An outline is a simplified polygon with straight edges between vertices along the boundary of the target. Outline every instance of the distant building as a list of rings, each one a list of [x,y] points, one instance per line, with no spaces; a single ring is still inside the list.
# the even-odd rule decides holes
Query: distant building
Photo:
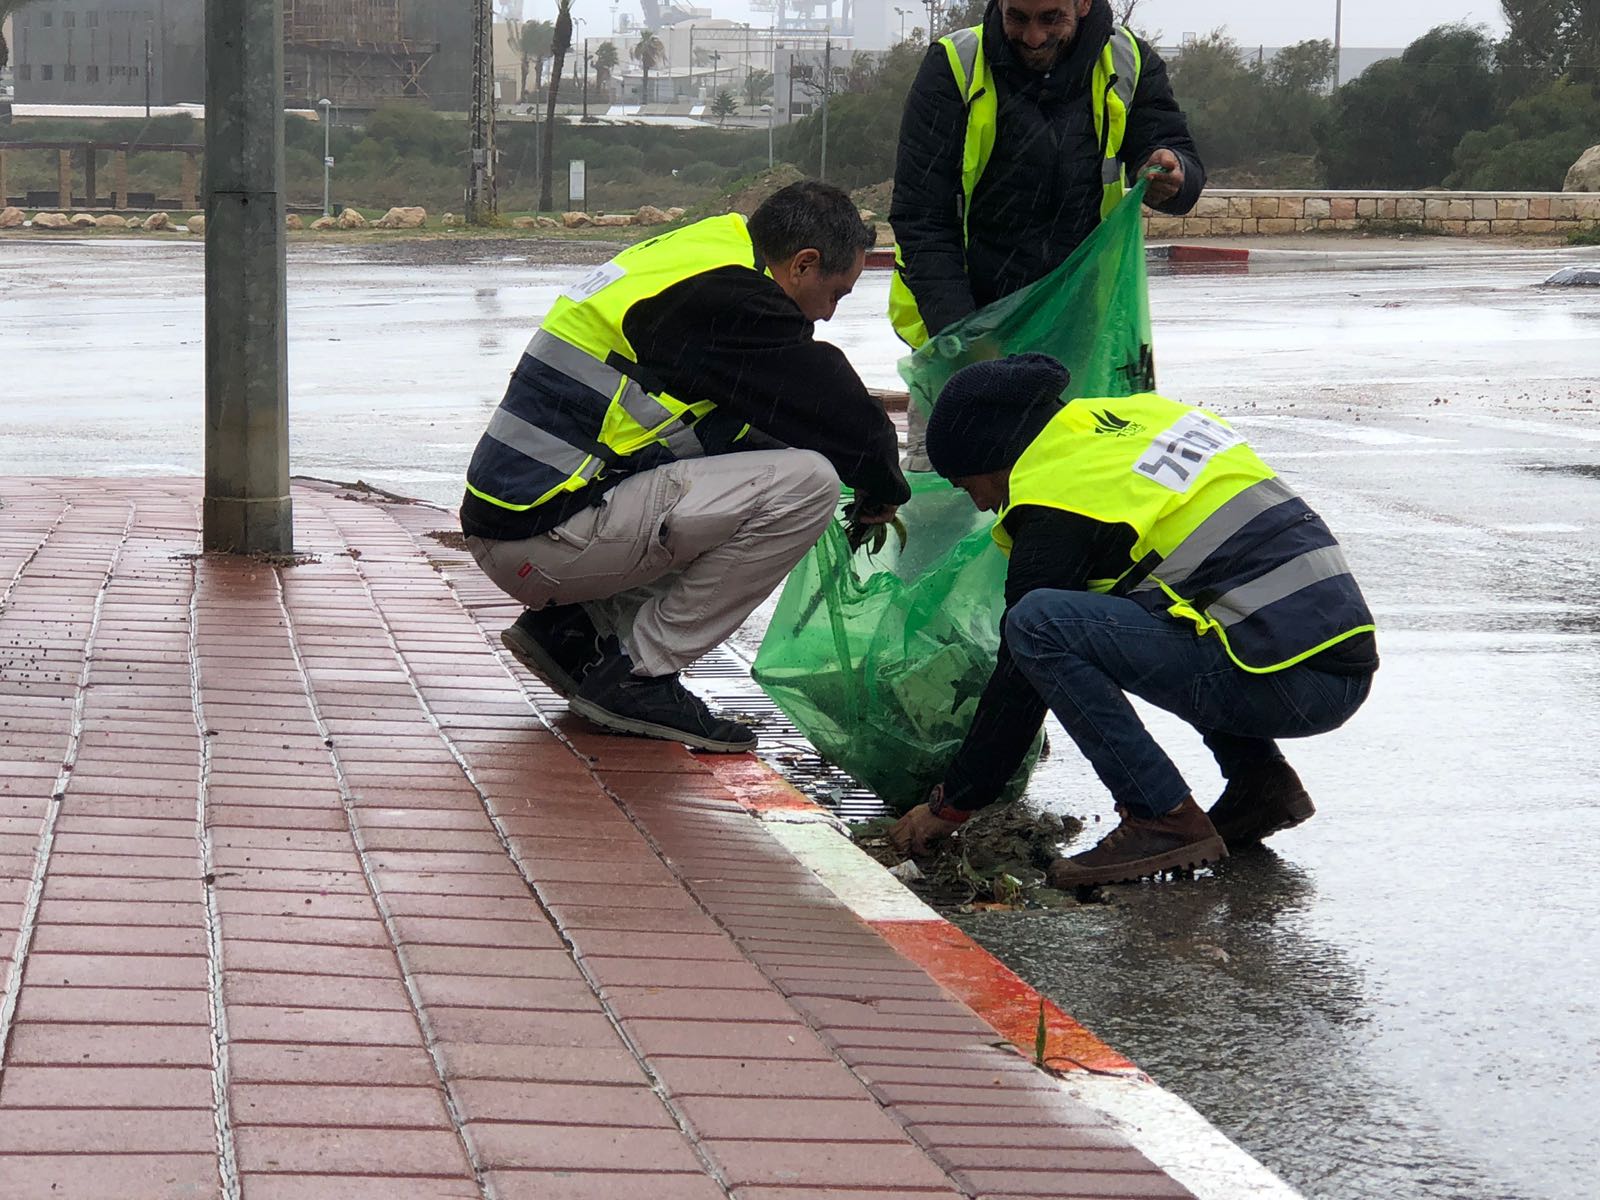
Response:
[[[18,104],[163,105],[204,102],[205,0],[36,0],[15,12],[11,45]],[[285,0],[285,102],[291,107],[313,107],[325,97],[341,108],[368,109],[400,99],[432,100],[428,85],[439,78],[433,64],[441,48],[430,27],[419,32],[406,24],[408,11],[435,9],[421,0]],[[470,49],[463,77],[470,72]]]
[[[204,36],[203,0],[138,0],[132,8],[127,0],[44,0],[23,6],[15,13],[10,41],[17,103],[124,105],[198,103],[204,100],[203,40]]]

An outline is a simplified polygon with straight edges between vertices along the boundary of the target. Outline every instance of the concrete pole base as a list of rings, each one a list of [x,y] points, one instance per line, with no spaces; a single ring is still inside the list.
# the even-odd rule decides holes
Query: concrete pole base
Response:
[[[206,496],[203,503],[203,548],[206,552],[225,553],[293,553],[292,498],[285,496],[260,499],[247,499]]]

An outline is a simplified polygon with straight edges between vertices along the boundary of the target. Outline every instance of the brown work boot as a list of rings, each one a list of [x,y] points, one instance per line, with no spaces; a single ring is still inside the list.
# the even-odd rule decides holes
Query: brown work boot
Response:
[[[1131,882],[1169,871],[1188,870],[1216,863],[1227,856],[1227,848],[1205,813],[1197,806],[1192,797],[1187,797],[1175,810],[1157,817],[1141,817],[1119,808],[1120,824],[1092,849],[1069,858],[1057,859],[1048,870],[1048,884],[1061,891],[1092,885]]]
[[[1227,781],[1226,787],[1207,815],[1231,851],[1256,846],[1267,837],[1300,824],[1315,814],[1314,805],[1293,768],[1284,760],[1273,760],[1255,765]]]

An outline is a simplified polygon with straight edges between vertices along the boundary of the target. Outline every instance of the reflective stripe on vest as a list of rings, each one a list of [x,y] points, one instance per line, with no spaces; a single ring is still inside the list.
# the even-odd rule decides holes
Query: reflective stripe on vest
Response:
[[[632,373],[638,359],[622,328],[629,312],[636,305],[695,275],[734,265],[755,270],[756,256],[742,217],[734,214],[701,222],[634,246],[570,286],[556,301],[528,345],[521,368],[474,455],[467,486],[474,495],[505,510],[526,511],[601,480],[614,483],[639,468],[635,457],[648,453],[647,467],[706,453],[694,426],[717,407],[710,401],[685,403],[664,392],[653,394]]]
[[[1323,523],[1220,417],[1148,393],[1131,397],[1070,402],[1026,449],[1010,474],[1008,504],[994,527],[994,539],[1009,553],[1010,537],[1003,522],[1019,505],[1055,508],[1135,530],[1129,568],[1120,581],[1098,580],[1090,589],[1125,593],[1149,609],[1194,623],[1198,634],[1216,633],[1236,665],[1255,674],[1281,670],[1374,626],[1341,548]]]
[[[1091,86],[1091,101],[1095,132],[1102,150],[1102,220],[1114,210],[1126,194],[1126,174],[1119,156],[1125,137],[1128,117],[1142,70],[1142,55],[1133,33],[1124,27],[1113,31],[1096,65]],[[968,240],[968,224],[974,193],[993,151],[998,122],[998,102],[982,47],[984,30],[982,25],[955,31],[941,39],[958,92],[967,110],[962,159],[961,223],[964,245]],[[903,279],[904,261],[896,245],[896,271],[891,281],[889,317],[898,335],[915,350],[930,337],[910,289]]]

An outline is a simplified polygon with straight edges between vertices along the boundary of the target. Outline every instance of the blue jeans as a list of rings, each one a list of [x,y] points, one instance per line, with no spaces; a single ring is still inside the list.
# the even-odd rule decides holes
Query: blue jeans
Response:
[[[1132,694],[1187,721],[1201,732],[1226,778],[1254,764],[1283,758],[1272,739],[1314,736],[1340,727],[1355,713],[1370,692],[1371,674],[1342,677],[1302,665],[1264,675],[1250,674],[1232,662],[1217,636],[1198,637],[1193,625],[1149,612],[1134,600],[1076,591],[1038,590],[1029,594],[1008,613],[1005,636],[1015,661],[1077,745],[1119,805],[1139,816],[1168,813],[1192,793],[1179,771],[1147,731],[1125,694]]]

